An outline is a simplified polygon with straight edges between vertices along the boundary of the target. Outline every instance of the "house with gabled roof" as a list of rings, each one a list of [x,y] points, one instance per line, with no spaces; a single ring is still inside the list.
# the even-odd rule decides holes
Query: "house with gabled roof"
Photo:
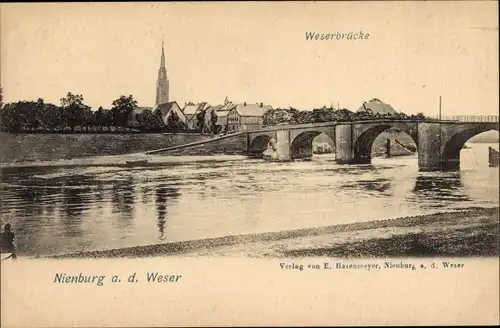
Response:
[[[231,102],[226,98],[224,105],[221,106],[216,112],[218,120],[217,119],[217,124],[223,127],[224,132],[225,131],[228,124],[228,120],[227,120],[229,112],[237,105]]]
[[[225,105],[214,105],[216,106],[211,106],[206,109],[205,108],[204,123],[204,127],[202,131],[203,132],[214,132],[213,130],[212,115],[216,114],[217,120],[215,124],[221,126],[220,128],[217,128],[217,130],[221,130],[223,127],[219,122],[219,110]]]
[[[263,116],[267,111],[272,109],[272,105],[264,105],[263,103],[249,104],[245,103],[236,105],[229,110],[227,117],[227,131],[244,130],[253,130],[261,128],[263,125]]]
[[[197,115],[201,112],[207,110],[210,106],[210,104],[206,102],[203,102],[195,104],[192,102],[190,102],[185,104],[184,108],[182,110],[187,119],[187,123],[188,129],[192,129],[193,130],[197,128]]]
[[[370,111],[374,114],[397,114],[397,111],[390,105],[376,98],[374,98],[366,102],[365,102],[358,108],[357,112],[366,111]]]
[[[186,127],[188,122],[187,118],[176,101],[172,101],[174,102],[170,102],[157,105],[154,110],[154,114],[159,115],[161,118],[164,124],[167,124],[168,120],[168,119],[174,112],[179,117],[179,121],[183,123]]]

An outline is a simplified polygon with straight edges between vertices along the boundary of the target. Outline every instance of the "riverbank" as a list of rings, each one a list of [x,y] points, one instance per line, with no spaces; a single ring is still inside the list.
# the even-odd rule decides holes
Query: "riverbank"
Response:
[[[457,212],[448,212],[387,220],[356,223],[305,229],[217,238],[133,247],[110,250],[79,252],[71,254],[50,256],[54,258],[81,258],[144,257],[178,255],[189,256],[240,256],[264,258],[320,256],[325,257],[359,258],[368,257],[461,256],[499,256],[499,207],[493,208],[472,208]]]
[[[150,133],[77,133],[72,134],[22,133],[8,133],[0,132],[0,164],[20,164],[41,161],[52,161],[69,160],[97,156],[108,156],[140,153],[157,149],[177,146],[196,142],[213,140],[214,136],[194,133],[178,133],[174,134]]]
[[[146,155],[142,153],[136,153],[134,154],[104,156],[93,156],[82,158],[54,160],[48,161],[35,161],[12,163],[4,163],[0,164],[0,169],[4,172],[8,172],[12,170],[28,168],[60,168],[83,167],[131,167],[126,161],[148,161],[133,167],[157,167],[182,163],[195,162],[216,162],[238,160],[243,160],[249,157],[242,155],[232,155],[178,156]]]

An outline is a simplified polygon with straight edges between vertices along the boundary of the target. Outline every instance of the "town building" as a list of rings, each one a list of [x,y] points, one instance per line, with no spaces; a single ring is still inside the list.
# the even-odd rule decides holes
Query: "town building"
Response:
[[[397,112],[391,105],[387,104],[380,100],[376,98],[374,98],[369,101],[364,103],[358,108],[357,112],[364,111],[370,111],[374,113],[372,114],[397,114]]]
[[[157,105],[154,114],[159,115],[165,125],[169,124],[168,123],[168,119],[173,113],[177,114],[178,117],[180,122],[187,126],[188,124],[188,120],[186,116],[184,114],[177,102],[173,101],[174,102],[170,102],[162,104]]]
[[[206,108],[204,119],[205,120],[204,129],[202,132],[215,132],[213,131],[212,130],[212,116],[214,112],[217,118],[216,125],[220,125],[219,122],[219,113],[220,109],[225,105],[216,105],[214,106],[210,106],[207,110]],[[222,126],[221,124],[221,128],[222,130]]]
[[[237,105],[229,101],[227,97],[226,97],[223,105],[216,111],[217,117],[217,125],[220,125],[222,128],[222,132],[228,131],[227,130],[228,120],[227,120],[229,112]]]
[[[227,131],[246,130],[244,131],[260,129],[263,125],[263,116],[265,112],[272,109],[272,106],[268,105],[263,105],[263,103],[249,104],[245,103],[235,105],[229,112],[227,116]]]
[[[162,41],[162,51],[161,56],[160,67],[158,73],[157,83],[156,90],[156,96],[155,109],[159,105],[169,102],[169,82],[165,65],[165,61],[164,46]]]
[[[190,102],[185,104],[184,108],[182,110],[187,119],[187,125],[188,129],[193,130],[197,129],[198,125],[197,124],[198,120],[197,115],[201,112],[207,110],[210,106],[210,104],[206,102],[197,103],[197,104]]]

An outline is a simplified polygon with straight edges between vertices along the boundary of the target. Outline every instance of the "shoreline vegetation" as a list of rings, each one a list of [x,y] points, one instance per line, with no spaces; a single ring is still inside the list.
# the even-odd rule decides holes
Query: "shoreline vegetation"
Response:
[[[469,208],[454,212],[445,212],[385,220],[380,220],[294,230],[221,237],[115,249],[78,252],[67,254],[43,256],[45,258],[59,259],[84,258],[129,258],[163,256],[239,256],[263,258],[302,257],[366,258],[397,257],[434,257],[499,256],[499,207],[492,208]]]

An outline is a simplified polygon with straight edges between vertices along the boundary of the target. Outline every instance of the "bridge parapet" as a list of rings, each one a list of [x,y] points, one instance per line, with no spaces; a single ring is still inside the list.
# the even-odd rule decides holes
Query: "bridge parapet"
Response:
[[[454,121],[472,123],[498,123],[499,121],[499,116],[490,115],[488,116],[472,116],[469,115],[465,116],[443,116],[441,117],[441,121]],[[438,115],[434,117],[431,117],[434,119],[439,119]]]
[[[318,128],[321,127],[329,127],[337,125],[354,124],[360,124],[385,123],[389,124],[402,123],[434,123],[438,122],[447,123],[499,123],[499,116],[492,115],[480,116],[466,115],[468,116],[442,116],[441,119],[437,116],[428,117],[420,119],[421,118],[393,118],[389,117],[385,118],[377,118],[361,120],[343,121],[335,121],[297,124],[282,124],[270,126],[264,126],[257,130],[248,131],[248,133],[259,133],[269,131]]]

